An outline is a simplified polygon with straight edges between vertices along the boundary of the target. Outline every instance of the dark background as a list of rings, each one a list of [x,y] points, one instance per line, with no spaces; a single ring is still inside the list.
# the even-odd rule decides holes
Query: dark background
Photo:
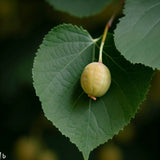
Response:
[[[102,34],[106,22],[110,16],[116,4],[112,4],[99,14],[88,18],[77,18],[55,10],[44,1],[46,0],[0,0],[0,82],[0,155],[5,154],[7,160],[83,160],[82,155],[78,150],[76,146],[69,141],[69,139],[64,136],[45,118],[38,98],[35,94],[35,91],[32,84],[32,67],[35,54],[45,34],[47,34],[50,29],[59,24],[66,23],[70,23],[82,26],[90,32],[93,37],[97,37]],[[159,160],[160,120],[160,72],[157,71],[152,81],[152,85],[147,97],[147,99],[141,106],[134,120],[122,131],[111,140],[93,151],[90,155],[90,160]],[[111,30],[115,29],[117,20],[116,21]]]

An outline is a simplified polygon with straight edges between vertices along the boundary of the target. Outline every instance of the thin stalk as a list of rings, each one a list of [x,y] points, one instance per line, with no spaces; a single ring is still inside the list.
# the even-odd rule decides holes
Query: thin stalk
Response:
[[[102,54],[103,48],[105,41],[108,31],[109,27],[110,28],[115,17],[115,14],[113,15],[112,16],[106,25],[105,28],[103,35],[103,36],[100,47],[99,57],[99,61],[98,62],[102,63]]]

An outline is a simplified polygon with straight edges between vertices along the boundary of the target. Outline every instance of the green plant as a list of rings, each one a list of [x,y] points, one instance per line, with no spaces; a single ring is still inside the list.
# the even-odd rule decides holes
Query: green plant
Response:
[[[35,57],[33,69],[33,77],[36,93],[39,97],[46,117],[55,124],[56,127],[65,135],[70,138],[71,142],[75,143],[79,149],[83,154],[85,160],[87,160],[91,150],[110,139],[128,124],[135,114],[139,106],[145,99],[155,68],[160,69],[159,60],[160,60],[159,43],[160,36],[159,25],[159,19],[160,9],[159,0],[150,0],[146,1],[138,0],[133,1],[127,0],[125,6],[124,12],[125,16],[121,18],[114,33],[108,33],[103,47],[100,38],[93,39],[89,33],[81,27],[79,27],[69,24],[60,25],[52,29],[45,37]],[[99,49],[103,55],[103,62],[110,70],[112,78],[112,82],[109,91],[103,96],[96,101],[89,99],[80,86],[80,80],[81,74],[85,66],[90,63],[98,60],[99,54]],[[88,16],[98,12],[109,1],[91,1],[95,4],[91,6],[90,1],[83,1],[77,0],[75,4],[68,1],[60,0],[62,1],[47,0],[58,9],[68,12],[77,16]],[[87,9],[76,10],[77,4],[79,4]],[[152,39],[157,39],[156,43]],[[97,10],[96,8],[96,4],[98,4]],[[68,9],[69,5],[72,9]],[[63,3],[65,5],[59,5]]]

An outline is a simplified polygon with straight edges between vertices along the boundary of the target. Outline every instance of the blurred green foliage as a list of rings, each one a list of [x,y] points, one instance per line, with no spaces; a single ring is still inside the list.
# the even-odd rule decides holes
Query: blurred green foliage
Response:
[[[111,6],[98,15],[87,18],[76,18],[71,16],[54,10],[43,0],[0,0],[0,51],[1,55],[0,62],[0,112],[0,152],[5,153],[7,157],[7,160],[18,160],[18,156],[23,156],[23,152],[21,149],[30,145],[36,150],[34,151],[40,150],[37,157],[42,159],[49,160],[55,159],[62,160],[83,160],[82,156],[75,145],[70,142],[69,139],[62,135],[44,116],[39,100],[36,96],[32,84],[32,74],[31,74],[34,56],[37,49],[42,41],[44,35],[53,27],[61,23],[71,23],[81,25],[89,31],[94,38],[102,34],[106,22],[111,12]],[[160,115],[160,73],[158,70],[153,79],[151,89],[148,94],[147,99],[141,106],[134,120],[132,120],[130,125],[122,131],[106,144],[100,146],[91,153],[90,160],[102,160],[112,153],[118,157],[116,160],[158,160],[159,155]],[[34,159],[35,151],[33,154],[27,149],[25,149],[32,158],[30,160]],[[117,26],[114,24],[113,29]],[[113,160],[109,159],[105,158],[105,160]],[[22,145],[23,147],[17,147]]]

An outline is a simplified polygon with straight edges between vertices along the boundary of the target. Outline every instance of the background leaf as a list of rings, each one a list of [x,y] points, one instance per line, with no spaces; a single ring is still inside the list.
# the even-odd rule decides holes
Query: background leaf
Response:
[[[125,17],[122,18],[117,26],[117,28],[115,31],[115,43],[118,50],[129,60],[134,63],[142,63],[146,65],[153,66],[151,67],[160,69],[160,37],[160,1],[158,0],[146,0],[148,1],[142,0],[127,0],[126,3],[124,11]]]
[[[47,0],[52,6],[59,10],[64,11],[76,16],[80,17],[89,16],[95,14],[99,12],[103,9],[105,8],[105,6],[112,0]]]
[[[87,160],[91,150],[114,136],[124,125],[128,124],[130,120],[135,114],[139,105],[144,99],[148,89],[153,72],[152,68],[145,67],[141,65],[134,65],[125,60],[115,48],[112,34],[108,35],[105,46],[103,56],[104,63],[109,67],[112,77],[112,83],[108,92],[102,97],[94,101],[88,98],[86,94],[82,90],[80,84],[80,76],[85,66],[93,60],[97,59],[99,50],[99,45],[96,41],[92,39],[88,32],[80,28],[70,25],[61,25],[51,30],[47,35],[46,35],[34,61],[33,74],[34,85],[37,94],[41,100],[43,109],[46,116],[65,135],[70,138],[71,142],[75,143],[84,156],[85,160]]]

